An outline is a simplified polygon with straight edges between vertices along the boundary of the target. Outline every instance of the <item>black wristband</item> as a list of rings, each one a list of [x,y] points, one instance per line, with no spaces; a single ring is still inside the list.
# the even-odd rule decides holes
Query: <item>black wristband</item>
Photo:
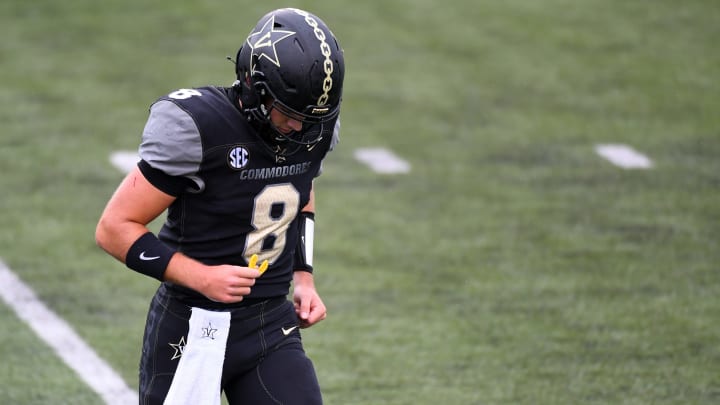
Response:
[[[135,241],[128,251],[126,257],[125,263],[127,267],[137,272],[154,278],[163,281],[164,273],[171,258],[175,252],[164,244],[151,232],[147,232]]]
[[[311,273],[313,272],[313,265],[312,267],[313,255],[314,229],[314,213],[310,212],[301,212],[298,216],[298,240],[295,251],[294,260],[294,271],[305,271]]]

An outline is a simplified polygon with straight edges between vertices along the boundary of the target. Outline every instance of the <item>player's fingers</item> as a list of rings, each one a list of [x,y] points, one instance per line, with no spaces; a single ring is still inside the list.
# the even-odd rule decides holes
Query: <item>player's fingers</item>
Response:
[[[211,295],[205,296],[212,301],[217,302],[228,304],[235,303],[242,301],[245,295],[249,294],[250,289],[248,287],[246,290],[242,289],[227,289],[223,292],[216,295]]]
[[[250,294],[251,288],[249,287],[244,287],[240,286],[242,287],[237,287],[230,289],[229,293],[227,294],[233,297],[243,297],[249,294]]]
[[[326,319],[327,314],[324,312],[315,311],[311,311],[307,319],[300,318],[299,321],[301,328],[306,328],[310,327],[319,322]]]
[[[310,307],[310,300],[308,299],[301,299],[299,305],[300,306],[296,306],[296,312],[300,319],[306,321],[309,319],[311,310]]]
[[[249,288],[255,285],[256,279],[252,277],[243,277],[237,276],[239,277],[234,277],[228,280],[227,281],[226,286],[231,289]]]
[[[322,305],[318,305],[313,308],[312,309],[310,315],[308,319],[313,324],[320,321],[325,319],[326,315],[326,310],[324,306]]]
[[[232,275],[234,277],[240,278],[253,279],[253,285],[254,283],[254,279],[261,275],[257,269],[247,267],[237,266],[233,266]]]

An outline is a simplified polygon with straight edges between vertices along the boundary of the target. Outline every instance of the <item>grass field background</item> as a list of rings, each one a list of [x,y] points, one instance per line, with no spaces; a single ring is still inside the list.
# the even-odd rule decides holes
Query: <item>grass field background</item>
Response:
[[[223,58],[234,53],[257,19],[270,9],[291,4],[317,13],[331,26],[345,49],[347,69],[341,146],[327,158],[325,173],[317,182],[316,283],[329,309],[329,319],[304,333],[307,350],[315,361],[327,404],[715,404],[720,402],[720,63],[720,7],[715,0],[532,0],[435,2],[430,0],[257,2],[197,1],[193,2],[4,0],[0,5],[0,105],[0,257],[135,388],[144,314],[156,283],[128,270],[95,247],[93,235],[97,217],[123,175],[107,162],[111,151],[136,149],[150,102],[176,88],[231,83],[234,67]],[[0,305],[0,404],[97,404],[101,400],[4,305]],[[378,175],[353,159],[354,148],[387,147],[413,164],[409,175]],[[595,144],[626,143],[650,156],[655,166],[648,170],[621,170],[594,154]]]

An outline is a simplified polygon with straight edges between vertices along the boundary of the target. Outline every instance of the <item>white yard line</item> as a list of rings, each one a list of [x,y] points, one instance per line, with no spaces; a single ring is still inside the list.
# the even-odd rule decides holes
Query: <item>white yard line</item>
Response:
[[[383,148],[362,148],[355,150],[354,155],[357,160],[369,166],[375,172],[384,174],[405,173],[410,172],[411,168],[409,163],[396,155],[390,150]]]
[[[406,173],[410,173],[411,167],[409,163],[389,150],[384,148],[360,148],[354,151],[355,159],[365,164],[372,170],[377,173],[385,174]],[[138,153],[129,151],[115,151],[110,156],[110,160],[111,164],[123,173],[127,173],[134,168],[139,160]]]
[[[110,156],[110,161],[112,165],[124,173],[128,173],[136,166],[140,159],[137,152],[125,151],[115,151]]]
[[[138,394],[129,388],[122,378],[84,342],[68,324],[46,307],[29,287],[25,284],[0,259],[0,297],[8,306],[12,308],[19,318],[29,325],[32,329],[69,367],[73,369],[88,386],[101,396],[105,403],[109,405],[122,405],[138,403]]]
[[[626,169],[647,169],[653,166],[652,162],[648,157],[629,146],[621,144],[603,144],[599,145],[596,145],[595,150],[597,154],[619,167]]]

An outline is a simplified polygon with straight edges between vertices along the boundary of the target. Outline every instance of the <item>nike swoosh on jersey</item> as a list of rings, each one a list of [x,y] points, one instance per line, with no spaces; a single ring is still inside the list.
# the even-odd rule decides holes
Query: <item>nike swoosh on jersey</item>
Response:
[[[150,257],[145,255],[146,252],[144,251],[139,255],[140,260],[146,261],[150,261],[155,260],[160,258],[160,256],[156,256]]]
[[[298,328],[298,326],[294,326],[287,329],[283,327],[281,328],[284,336],[288,336],[291,332]]]

